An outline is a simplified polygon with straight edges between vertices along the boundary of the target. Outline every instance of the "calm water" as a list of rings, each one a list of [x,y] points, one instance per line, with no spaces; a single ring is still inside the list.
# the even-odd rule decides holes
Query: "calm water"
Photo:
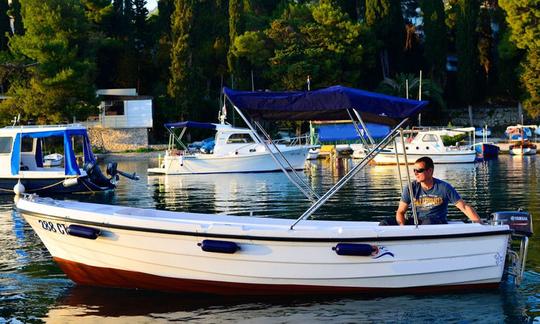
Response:
[[[65,323],[100,322],[131,323],[185,321],[212,323],[220,322],[271,323],[296,322],[457,322],[461,323],[482,322],[540,322],[540,237],[531,240],[528,268],[522,285],[518,288],[505,281],[498,290],[466,292],[455,294],[337,297],[314,296],[301,298],[257,299],[241,299],[171,294],[141,291],[97,288],[76,286],[61,272],[37,237],[19,214],[13,211],[13,196],[0,196],[0,323],[53,322]],[[123,179],[116,193],[108,194],[71,196],[70,199],[152,208],[186,211],[296,218],[308,207],[308,203],[282,173],[187,176],[147,176],[145,170],[153,160],[132,161],[120,161],[119,168],[130,172],[137,171],[142,177],[137,183]],[[538,177],[540,173],[540,157],[519,157],[501,156],[498,161],[465,165],[437,165],[435,171],[435,176],[453,183],[464,199],[472,204],[483,218],[495,210],[509,210],[521,207],[533,213],[537,224],[540,220],[540,207]],[[321,219],[373,220],[393,215],[398,202],[400,186],[395,166],[367,166],[315,216]],[[319,162],[310,165],[303,175],[316,191],[321,192],[328,188],[350,168],[353,162],[344,160],[339,163]],[[458,219],[462,217],[456,208],[450,207],[450,217]]]

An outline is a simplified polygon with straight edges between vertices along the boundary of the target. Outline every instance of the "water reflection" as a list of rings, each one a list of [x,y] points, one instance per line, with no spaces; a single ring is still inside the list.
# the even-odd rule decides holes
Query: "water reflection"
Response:
[[[231,297],[223,298],[195,295],[182,295],[153,292],[83,287],[76,286],[68,289],[46,315],[45,320],[55,320],[70,319],[77,322],[102,318],[115,322],[131,322],[143,320],[162,321],[184,321],[193,320],[206,323],[229,322],[270,322],[274,323],[335,321],[344,322],[468,322],[480,319],[484,322],[523,322],[534,316],[525,312],[524,297],[504,283],[499,290],[458,294],[461,298],[453,294],[411,295],[399,296],[372,296],[340,297],[326,296],[295,298],[237,298]]]
[[[522,286],[517,288],[505,283],[500,290],[462,294],[411,296],[376,296],[339,298],[323,296],[300,299],[239,299],[178,295],[142,291],[107,289],[76,286],[63,275],[30,227],[13,208],[13,196],[0,196],[0,323],[9,320],[27,322],[50,321],[55,322],[100,322],[104,320],[120,322],[144,322],[190,320],[205,322],[291,322],[326,321],[349,322],[520,322],[540,319],[540,239],[533,237],[530,243],[528,267]],[[135,182],[122,179],[116,192],[111,194],[65,196],[59,198],[151,208],[211,213],[250,214],[278,217],[296,218],[308,208],[311,203],[280,173],[155,177],[148,177],[145,171],[148,166],[148,160],[120,161],[119,169],[140,173],[141,181]],[[483,217],[494,211],[524,208],[533,213],[536,233],[540,233],[540,208],[538,176],[540,166],[534,157],[515,157],[502,155],[498,160],[474,164],[436,165],[435,176],[453,184],[466,201],[471,203]],[[395,166],[381,166],[369,165],[338,193],[314,217],[322,219],[372,220],[393,215],[400,196],[399,176]],[[345,159],[339,162],[315,161],[301,175],[317,193],[323,193],[358,162]],[[461,213],[454,207],[449,209],[451,217],[461,218]]]

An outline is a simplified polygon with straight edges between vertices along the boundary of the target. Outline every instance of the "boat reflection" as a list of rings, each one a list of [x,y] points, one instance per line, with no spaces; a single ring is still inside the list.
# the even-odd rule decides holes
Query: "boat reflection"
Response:
[[[46,322],[53,320],[63,322],[94,322],[105,319],[111,322],[134,322],[138,320],[146,321],[151,317],[153,321],[181,321],[194,320],[202,322],[271,322],[276,323],[296,321],[307,322],[327,321],[329,317],[337,316],[345,322],[448,322],[465,322],[474,321],[480,318],[486,322],[526,322],[534,318],[534,314],[528,314],[527,306],[515,301],[522,300],[519,290],[514,290],[504,283],[501,289],[494,291],[462,293],[463,298],[456,298],[456,294],[448,295],[439,294],[395,296],[354,296],[346,298],[340,298],[325,296],[294,298],[239,298],[235,297],[219,298],[200,295],[181,295],[146,291],[111,289],[77,286],[68,289],[42,320]],[[464,312],[464,308],[475,311]]]

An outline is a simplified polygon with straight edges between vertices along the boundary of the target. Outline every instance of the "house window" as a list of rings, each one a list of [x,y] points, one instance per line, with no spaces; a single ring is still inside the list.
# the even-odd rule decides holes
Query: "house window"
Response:
[[[12,142],[12,137],[0,137],[0,153],[9,153],[11,152]]]
[[[227,144],[246,143],[254,143],[254,141],[250,134],[244,133],[240,133],[242,134],[234,134],[230,135],[227,141]]]
[[[110,101],[106,103],[105,107],[105,115],[109,116],[120,115],[125,115],[124,108],[124,101]]]

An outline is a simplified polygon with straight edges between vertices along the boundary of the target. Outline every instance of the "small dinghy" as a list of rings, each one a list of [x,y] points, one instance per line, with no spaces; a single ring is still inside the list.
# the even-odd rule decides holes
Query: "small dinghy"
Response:
[[[63,155],[57,153],[54,153],[46,155],[43,158],[43,166],[46,167],[57,167],[61,165],[63,161]]]

